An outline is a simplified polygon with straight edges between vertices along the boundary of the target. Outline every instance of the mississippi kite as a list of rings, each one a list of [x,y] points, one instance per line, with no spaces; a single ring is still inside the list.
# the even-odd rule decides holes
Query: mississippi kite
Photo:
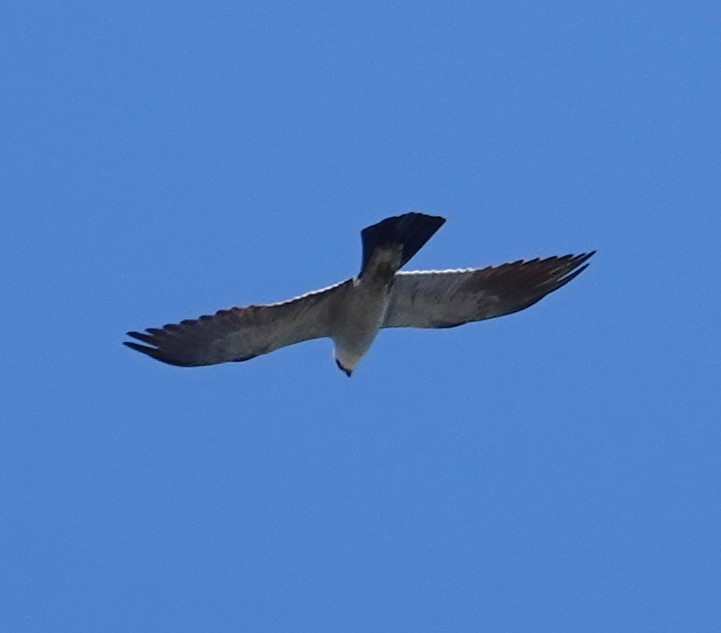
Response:
[[[329,337],[333,340],[335,360],[339,368],[349,376],[369,349],[380,329],[393,327],[446,328],[509,314],[525,309],[572,280],[587,268],[592,252],[515,262],[475,269],[408,271],[399,271],[445,222],[445,218],[413,212],[386,219],[362,230],[362,265],[359,275],[334,285],[278,303],[232,308],[195,319],[138,332],[128,332],[129,336],[143,343],[125,342],[127,346],[163,362],[179,366],[198,366],[245,360],[306,340]]]

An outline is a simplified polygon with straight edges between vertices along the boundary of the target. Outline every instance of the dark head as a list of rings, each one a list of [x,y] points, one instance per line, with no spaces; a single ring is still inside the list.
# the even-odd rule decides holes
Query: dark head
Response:
[[[342,365],[338,359],[336,359],[336,364],[340,370],[344,372],[350,378],[352,374],[352,370],[348,369],[347,369]]]

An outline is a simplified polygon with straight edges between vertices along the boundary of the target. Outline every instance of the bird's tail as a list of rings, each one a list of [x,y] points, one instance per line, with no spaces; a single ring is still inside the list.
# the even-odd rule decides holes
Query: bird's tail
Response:
[[[369,263],[374,252],[379,248],[397,245],[402,245],[401,258],[399,268],[406,264],[445,222],[445,218],[416,212],[411,212],[401,215],[388,218],[364,229],[361,233],[363,248],[362,268],[359,276],[362,277]]]

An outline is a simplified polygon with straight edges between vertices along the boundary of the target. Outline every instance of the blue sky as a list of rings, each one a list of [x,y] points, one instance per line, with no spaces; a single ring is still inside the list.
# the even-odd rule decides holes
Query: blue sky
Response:
[[[0,441],[0,628],[9,631],[451,631],[718,631],[721,625],[719,276],[721,128],[721,9],[713,2],[508,2],[66,2],[7,3],[0,11],[2,231],[0,237],[3,348]],[[384,331],[351,380],[335,369],[328,340],[312,341],[245,363],[190,370],[162,365],[120,346],[125,331],[190,318],[228,306],[279,300],[349,277],[360,267],[360,229],[384,217],[414,209],[447,216],[447,224],[412,261],[412,267],[468,267],[598,248],[592,267],[568,286],[522,314],[447,331]]]

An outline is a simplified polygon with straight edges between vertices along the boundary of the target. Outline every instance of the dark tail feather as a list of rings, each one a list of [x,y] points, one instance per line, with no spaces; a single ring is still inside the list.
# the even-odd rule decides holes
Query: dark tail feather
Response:
[[[362,233],[363,255],[360,277],[369,262],[373,253],[377,248],[393,244],[402,244],[403,248],[400,266],[405,265],[445,222],[445,218],[438,216],[432,216],[421,213],[413,212],[388,218],[376,224],[363,229]]]

